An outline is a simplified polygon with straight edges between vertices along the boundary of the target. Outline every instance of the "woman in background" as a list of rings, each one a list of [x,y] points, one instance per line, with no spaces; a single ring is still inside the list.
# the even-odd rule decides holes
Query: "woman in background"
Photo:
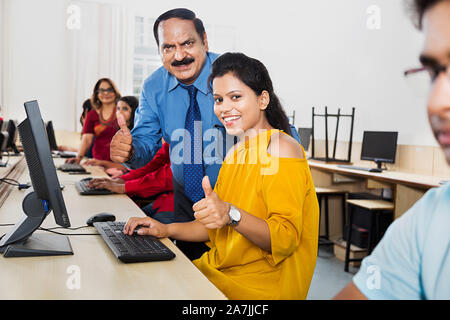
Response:
[[[134,128],[134,122],[135,112],[139,104],[139,100],[133,96],[124,96],[119,99],[117,103],[116,114],[116,120],[119,114],[121,114],[126,122],[127,126],[130,130]],[[103,166],[108,174],[112,176],[122,175],[127,169],[120,164],[115,163],[109,160],[99,159],[95,158],[87,160],[82,164],[88,165],[99,166]]]
[[[110,161],[110,143],[112,138],[115,134],[119,127],[116,120],[116,104],[121,96],[113,81],[107,78],[102,78],[95,84],[91,98],[92,110],[88,112],[84,125],[82,137],[77,157],[68,159],[66,162],[75,163],[80,163],[87,153],[92,143],[93,145],[92,151],[94,159]]]

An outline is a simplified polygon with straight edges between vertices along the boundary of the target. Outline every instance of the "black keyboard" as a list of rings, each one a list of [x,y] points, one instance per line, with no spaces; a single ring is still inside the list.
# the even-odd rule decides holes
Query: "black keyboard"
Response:
[[[382,172],[382,170],[377,168],[360,167],[351,165],[337,165],[338,167],[348,169],[364,171],[373,172]]]
[[[64,172],[86,172],[86,169],[82,166],[80,164],[74,163],[64,163],[64,164],[58,167],[58,169]]]
[[[77,153],[75,152],[71,152],[61,151],[57,154],[62,158],[73,158],[77,156]]]
[[[98,232],[117,258],[125,263],[142,262],[172,260],[176,255],[169,249],[158,239],[152,236],[148,236],[134,235],[130,236],[123,233],[125,222],[110,222],[95,222],[94,225]]]
[[[77,157],[77,152],[65,151],[59,151],[55,150],[51,152],[54,157],[69,158],[73,158]]]
[[[107,189],[99,189],[91,188],[88,186],[90,179],[89,177],[88,179],[84,179],[79,181],[75,183],[75,186],[78,192],[82,195],[107,195],[114,194],[113,192]]]

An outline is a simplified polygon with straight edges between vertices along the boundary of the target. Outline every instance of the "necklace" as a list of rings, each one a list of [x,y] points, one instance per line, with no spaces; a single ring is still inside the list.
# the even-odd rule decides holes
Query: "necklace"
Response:
[[[105,120],[103,117],[102,110],[100,110],[99,115],[99,122],[102,124],[107,126],[112,123],[115,119],[116,118],[115,115],[114,110],[112,113],[109,119]]]

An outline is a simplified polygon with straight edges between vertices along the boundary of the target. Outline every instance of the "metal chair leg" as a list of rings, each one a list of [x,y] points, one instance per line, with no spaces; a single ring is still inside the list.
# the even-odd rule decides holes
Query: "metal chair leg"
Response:
[[[329,204],[329,200],[328,196],[325,196],[325,237],[328,241],[329,239]]]
[[[376,237],[376,227],[375,229],[376,214],[377,213],[373,212],[371,214],[369,230],[368,249],[368,256],[372,252],[374,245]]]
[[[342,233],[343,235],[345,231],[346,217],[346,197],[344,193],[342,196]]]
[[[347,234],[346,250],[345,255],[345,265],[344,269],[346,273],[347,271],[348,273],[349,269],[350,249],[351,245],[352,225],[353,215],[352,210],[353,212],[352,207],[351,205],[347,205],[349,217]]]

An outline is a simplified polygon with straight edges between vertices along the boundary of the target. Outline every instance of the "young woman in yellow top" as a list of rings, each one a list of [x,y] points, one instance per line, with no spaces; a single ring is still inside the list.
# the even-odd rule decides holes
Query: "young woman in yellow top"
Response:
[[[286,115],[273,91],[272,83],[263,63],[239,53],[225,53],[213,63],[211,78],[215,102],[214,109],[216,115],[224,125],[228,134],[239,136],[240,140],[228,153],[220,171],[214,191],[210,185],[209,178],[205,176],[202,184],[206,197],[193,205],[195,221],[184,223],[162,224],[150,218],[131,218],[125,226],[124,233],[131,235],[137,226],[141,226],[138,233],[189,241],[206,241],[211,249],[193,262],[229,299],[306,299],[317,258],[319,210],[315,190],[303,149],[289,134],[290,130]]]

